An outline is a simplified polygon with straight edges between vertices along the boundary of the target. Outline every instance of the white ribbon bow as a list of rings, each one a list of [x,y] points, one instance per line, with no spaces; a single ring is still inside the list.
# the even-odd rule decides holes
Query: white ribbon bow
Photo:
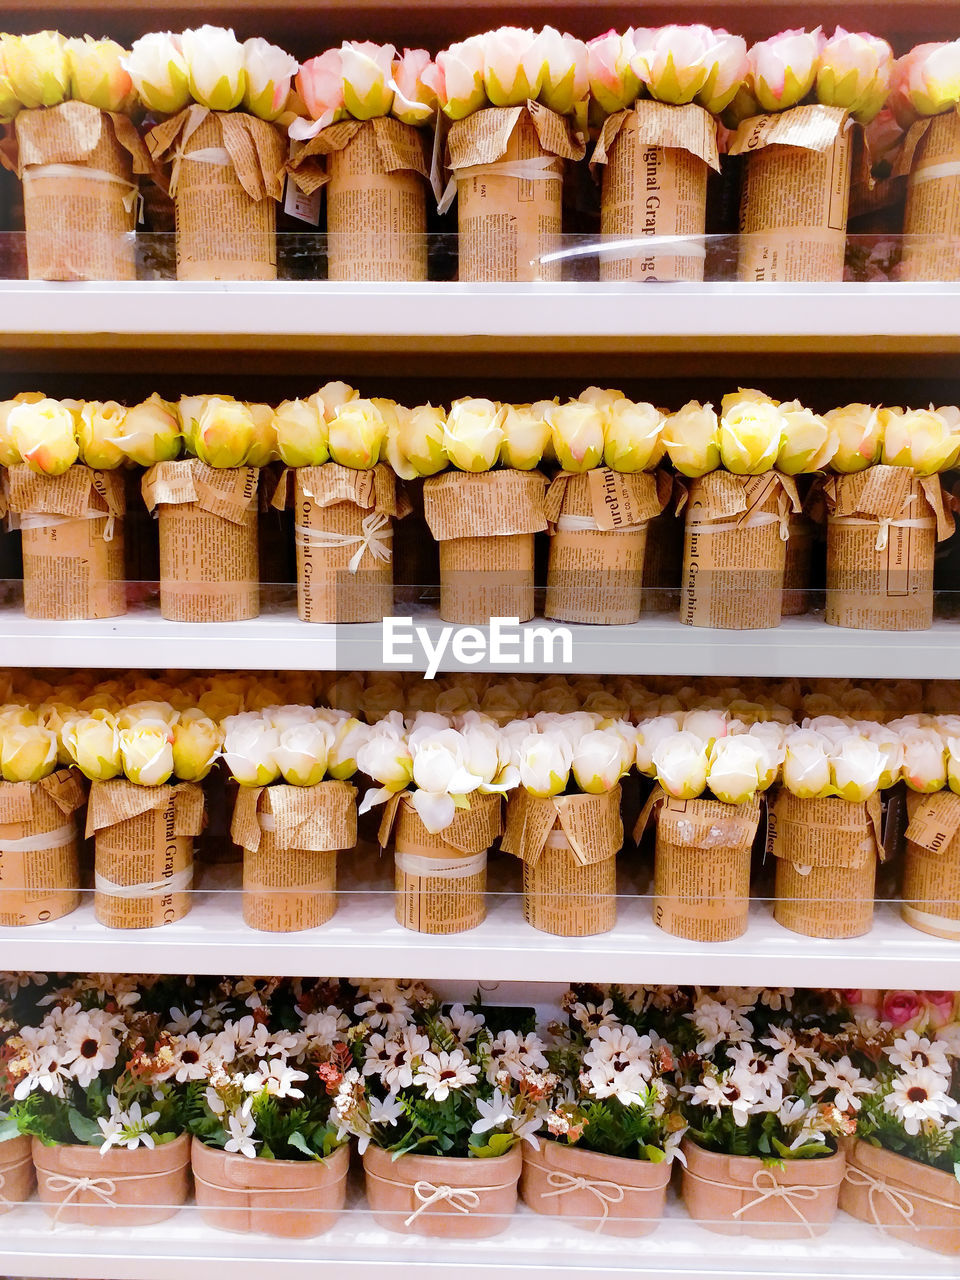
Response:
[[[168,190],[171,197],[175,195],[178,189],[181,166],[184,161],[192,161],[214,165],[225,168],[232,166],[232,159],[228,151],[222,147],[213,147],[199,148],[190,152],[185,151],[185,147],[189,137],[183,139],[173,154]]]
[[[375,560],[389,562],[392,557],[391,543],[393,531],[390,517],[382,512],[370,512],[361,522],[361,535],[342,534],[334,531],[314,530],[304,526],[296,526],[296,532],[306,546],[316,547],[359,546],[348,562],[348,569],[351,574],[356,574],[365,553],[368,549]]]
[[[796,1201],[815,1201],[823,1188],[811,1186],[791,1186],[780,1184],[771,1170],[759,1169],[752,1178],[752,1187],[758,1193],[756,1197],[744,1204],[731,1215],[736,1218],[770,1199],[778,1199],[783,1201],[804,1225],[811,1235],[815,1234],[813,1228],[800,1208]]]
[[[51,1228],[55,1226],[63,1210],[83,1191],[88,1191],[108,1207],[118,1207],[113,1198],[117,1189],[116,1182],[109,1178],[72,1177],[60,1174],[44,1174],[46,1189],[53,1192],[67,1192],[57,1209],[51,1224]]]
[[[906,1225],[917,1231],[918,1227],[914,1219],[915,1205],[910,1197],[919,1193],[906,1193],[888,1184],[885,1179],[875,1177],[858,1168],[847,1167],[845,1178],[851,1185],[869,1187],[868,1204],[876,1225],[884,1229],[884,1225],[880,1221],[876,1203],[877,1194],[883,1196],[892,1208],[896,1209]],[[947,1202],[934,1200],[935,1203],[946,1204]]]
[[[459,1189],[443,1184],[437,1186],[426,1180],[416,1182],[413,1188],[414,1194],[421,1203],[405,1221],[404,1225],[409,1226],[426,1210],[436,1203],[449,1203],[452,1208],[463,1215],[469,1215],[471,1210],[480,1206],[480,1196],[474,1191],[463,1188]]]
[[[602,1214],[595,1229],[599,1231],[609,1214],[609,1205],[623,1202],[625,1189],[620,1185],[610,1181],[586,1178],[578,1175],[572,1175],[559,1170],[548,1173],[547,1182],[554,1190],[542,1193],[542,1198],[558,1197],[575,1191],[582,1190],[589,1192],[599,1201],[602,1210]]]

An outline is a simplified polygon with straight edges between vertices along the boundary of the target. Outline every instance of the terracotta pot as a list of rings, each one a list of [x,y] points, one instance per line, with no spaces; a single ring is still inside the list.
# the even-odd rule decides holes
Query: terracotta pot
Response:
[[[787,1161],[782,1169],[766,1167],[760,1158],[731,1156],[707,1151],[688,1138],[682,1144],[688,1162],[682,1176],[682,1197],[691,1217],[709,1230],[725,1235],[745,1235],[768,1239],[804,1238],[825,1233],[835,1215],[846,1162],[842,1151],[822,1158]]]
[[[645,1160],[606,1155],[541,1138],[539,1152],[524,1144],[520,1192],[523,1202],[537,1214],[567,1218],[575,1226],[612,1236],[635,1237],[646,1235],[655,1229],[663,1213],[672,1167],[670,1162],[655,1164]]]
[[[960,1254],[960,1185],[953,1175],[856,1139],[847,1147],[847,1170],[840,1192],[840,1208],[855,1218],[872,1223],[893,1236],[923,1248],[946,1254]]]
[[[0,1214],[7,1212],[17,1204],[24,1202],[30,1197],[35,1183],[35,1176],[33,1162],[31,1155],[31,1139],[26,1136],[19,1136],[0,1143]]]
[[[38,1197],[56,1221],[72,1224],[117,1227],[150,1225],[171,1218],[188,1197],[189,1135],[183,1134],[172,1142],[151,1149],[140,1147],[133,1150],[113,1148],[101,1155],[97,1147],[66,1145],[45,1146],[34,1138],[32,1149],[38,1180]]]
[[[442,1238],[483,1238],[500,1234],[508,1227],[517,1202],[517,1185],[523,1161],[518,1146],[503,1156],[484,1159],[411,1155],[394,1156],[371,1145],[363,1155],[367,1200],[376,1223],[395,1232]]]
[[[194,1137],[191,1152],[197,1204],[203,1221],[214,1228],[238,1232],[259,1232],[276,1237],[301,1238],[317,1235],[333,1226],[344,1206],[349,1165],[349,1146],[341,1146],[326,1161],[253,1159],[207,1146]]]

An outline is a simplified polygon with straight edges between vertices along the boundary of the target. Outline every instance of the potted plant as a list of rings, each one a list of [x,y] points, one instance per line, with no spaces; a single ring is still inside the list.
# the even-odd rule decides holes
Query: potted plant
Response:
[[[0,973],[0,1214],[7,1212],[30,1197],[35,1183],[30,1137],[20,1133],[16,1119],[9,1111],[13,1099],[14,1085],[6,1065],[12,1052],[11,1044],[48,983],[44,974],[20,973]]]

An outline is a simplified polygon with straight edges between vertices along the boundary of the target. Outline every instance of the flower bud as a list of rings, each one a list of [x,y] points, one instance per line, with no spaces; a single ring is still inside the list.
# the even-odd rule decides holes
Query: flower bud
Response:
[[[771,403],[759,403],[747,400],[741,400],[730,404],[725,408],[720,423],[720,452],[724,468],[735,474],[757,475],[770,470],[775,464],[780,448],[783,431],[783,418],[779,408]]]
[[[7,418],[7,425],[13,444],[23,461],[39,474],[54,475],[62,474],[78,459],[79,451],[74,413],[61,402],[51,399],[42,399],[32,403],[21,403],[13,408]]]
[[[562,34],[548,25],[538,34],[537,43],[543,58],[543,78],[539,100],[550,109],[560,114],[570,114],[587,98],[589,91],[589,82],[587,48],[584,42],[566,33]]]
[[[358,766],[357,755],[360,748],[367,740],[371,732],[368,726],[354,717],[346,717],[336,724],[333,739],[329,749],[327,767],[330,777],[339,780],[348,779],[356,773]]]
[[[327,424],[315,406],[306,401],[297,399],[283,401],[275,410],[273,422],[278,451],[282,461],[289,467],[301,467],[319,465],[327,461],[329,457],[327,442]]]
[[[891,105],[900,123],[906,128],[916,117],[933,116],[946,112],[960,103],[960,39],[952,42],[927,43],[917,46],[894,64],[892,75]]]
[[[122,768],[119,734],[114,718],[110,715],[100,716],[79,716],[66,724],[61,736],[63,745],[70,757],[85,776],[92,780],[107,780],[118,775]]]
[[[57,736],[52,730],[36,725],[2,724],[0,728],[0,772],[6,782],[36,782],[53,771],[57,764],[58,748]]]
[[[11,413],[18,405],[26,403],[39,403],[45,399],[42,393],[21,393],[12,399],[0,402],[0,467],[8,467],[23,461],[19,450],[14,442],[13,435],[9,425],[9,417]]]
[[[173,771],[176,777],[183,781],[199,781],[208,775],[219,754],[223,736],[218,724],[198,710],[184,712],[172,727],[173,739],[172,745]]]
[[[95,40],[85,35],[82,39],[68,39],[66,43],[73,98],[107,112],[127,112],[133,106],[135,99],[131,77],[123,67],[121,60],[127,55],[122,46],[109,39]]]
[[[361,744],[356,750],[356,760],[358,768],[391,792],[403,790],[413,778],[413,758],[405,737],[387,721],[374,726],[366,742]]]
[[[831,779],[827,740],[814,730],[800,729],[787,733],[783,766],[783,783],[791,793],[801,798],[818,798],[829,794]]]
[[[244,713],[227,717],[223,722],[224,737],[222,757],[228,769],[241,786],[265,786],[279,778],[280,770],[275,754],[280,742],[280,736],[277,730],[270,726],[256,713]]]
[[[503,27],[486,33],[482,36],[484,60],[483,81],[488,101],[495,106],[515,106],[538,98],[545,70],[544,51],[533,30],[510,27]]]
[[[846,109],[860,124],[867,124],[876,117],[885,104],[889,90],[893,67],[893,52],[886,40],[864,33],[851,33],[838,26],[834,34],[823,46],[816,82],[817,99],[825,105]]]
[[[402,56],[394,60],[391,85],[394,95],[390,113],[402,122],[415,126],[425,125],[433,120],[437,111],[437,96],[430,83],[431,76],[436,70],[426,49],[405,49]]]
[[[292,122],[289,128],[289,136],[296,140],[304,140],[316,135],[320,130],[343,118],[346,114],[341,53],[339,49],[331,49],[302,64],[296,79],[297,90],[314,123],[299,119]]]
[[[741,733],[718,739],[710,752],[707,785],[717,799],[723,802],[736,805],[744,803],[753,798],[768,770],[767,754],[763,743],[750,735]]]
[[[740,91],[749,72],[746,41],[740,36],[732,35],[721,29],[712,32],[713,43],[708,56],[709,73],[703,86],[696,95],[696,101],[712,114],[718,116],[724,112]]]
[[[356,469],[370,469],[377,464],[386,435],[386,423],[381,412],[371,400],[354,399],[340,405],[329,423],[328,436],[328,449],[333,460],[341,465]]]
[[[813,32],[797,29],[785,31],[767,40],[753,45],[748,52],[750,72],[750,89],[764,111],[775,112],[782,111],[802,101],[814,86],[824,40],[819,27]]]
[[[448,464],[443,442],[447,415],[443,408],[426,404],[410,409],[397,405],[397,444],[399,451],[418,475],[425,476],[436,474]]]
[[[622,744],[617,734],[609,730],[597,729],[580,737],[574,747],[571,765],[572,771],[577,784],[583,792],[590,794],[602,794],[611,790],[618,783],[624,772],[622,765],[623,755]]]
[[[255,441],[256,429],[253,417],[246,405],[233,399],[216,396],[197,397],[200,403],[198,416],[190,418],[190,428],[183,416],[185,403],[193,398],[183,398],[180,403],[184,437],[190,450],[203,462],[215,468],[239,467],[245,464]]]
[[[443,113],[451,120],[460,120],[487,104],[483,78],[484,68],[484,40],[482,36],[473,36],[464,41],[455,43],[437,55],[434,66],[426,68],[424,74],[427,83],[434,90]]]
[[[670,795],[680,799],[692,799],[700,795],[706,785],[708,766],[707,752],[701,739],[689,732],[679,731],[665,736],[657,743],[652,752],[652,761],[660,787]]]
[[[861,404],[851,404],[826,412],[823,417],[829,428],[837,433],[838,445],[830,464],[834,471],[842,473],[853,473],[864,469],[880,460],[883,434],[879,411],[872,406]]]
[[[503,423],[503,441],[499,458],[504,466],[522,470],[534,469],[540,464],[551,433],[550,425],[529,405],[506,405]]]
[[[332,728],[323,722],[313,721],[288,728],[281,733],[279,744],[274,750],[274,756],[285,782],[298,786],[312,786],[322,781],[326,772],[329,752],[334,736]]]
[[[949,469],[955,465],[960,454],[960,432],[951,429],[944,416],[935,410],[908,410],[891,408],[878,410],[883,440],[881,459],[887,465],[910,467],[920,476],[927,476]]]
[[[653,761],[653,753],[660,741],[677,733],[681,727],[679,715],[662,715],[643,721],[637,728],[635,736],[635,757],[638,771],[653,778],[656,774],[656,767]]]
[[[911,790],[923,793],[930,793],[944,789],[947,779],[946,753],[944,743],[935,729],[908,728],[901,733],[903,752],[902,776]]]
[[[625,398],[616,400],[607,408],[604,429],[604,464],[615,470],[627,474],[653,469],[663,456],[664,448],[661,438],[661,431],[665,421],[663,414],[651,404],[644,402],[638,403]]]
[[[570,744],[563,735],[551,733],[530,733],[520,742],[518,757],[520,783],[531,794],[541,799],[563,793],[567,785],[573,754]]]
[[[122,433],[126,410],[116,401],[87,401],[82,405],[77,426],[77,432],[81,462],[94,469],[115,469],[122,465],[125,455],[115,441]]]
[[[340,49],[345,109],[356,119],[365,120],[389,114],[393,99],[393,62],[397,52],[392,45],[378,45],[369,41],[357,42],[345,40]]]
[[[838,743],[830,753],[831,777],[833,788],[839,797],[850,802],[864,802],[877,791],[884,770],[885,758],[875,743],[857,734],[849,734]]]
[[[146,720],[132,727],[119,729],[120,746],[124,773],[129,780],[140,785],[149,786],[163,785],[171,776],[174,768],[173,749],[173,731],[166,722]]]
[[[662,429],[662,438],[674,467],[683,475],[696,478],[716,469],[720,463],[720,429],[717,417],[711,404],[703,405],[695,401],[690,401],[677,412],[666,419]]]
[[[835,453],[839,443],[838,435],[823,418],[796,402],[780,405],[783,427],[782,441],[776,464],[777,469],[786,474],[793,475],[810,473],[826,468]]]
[[[298,72],[299,63],[284,50],[258,37],[247,39],[243,45],[243,54],[245,78],[243,105],[245,110],[264,120],[274,121],[283,113],[290,93],[292,77]]]
[[[634,47],[631,38],[611,31],[587,42],[587,66],[591,96],[605,114],[613,114],[632,105],[641,92],[640,79],[632,65]]]
[[[187,66],[181,47],[181,36],[168,32],[157,32],[145,35],[133,43],[130,53],[121,59],[121,64],[130,76],[136,91],[147,110],[161,115],[175,115],[190,103]]]
[[[554,453],[564,471],[578,473],[585,472],[600,465],[604,451],[604,412],[595,406],[581,401],[570,401],[566,404],[551,406],[544,415],[551,428],[551,436]]]
[[[70,68],[65,38],[56,31],[42,31],[38,33],[20,36],[4,35],[2,49],[4,71],[12,92],[24,108],[29,109],[58,105],[70,95]]]
[[[197,103],[215,111],[229,111],[239,106],[243,99],[246,83],[243,46],[236,38],[233,30],[205,24],[197,28],[185,30],[180,37],[180,45],[186,66],[190,92]]]
[[[503,440],[503,423],[506,416],[506,407],[482,398],[463,398],[453,402],[444,426],[443,447],[452,465],[463,471],[480,472],[488,470],[496,464]]]
[[[675,105],[690,103],[704,87],[713,68],[713,32],[706,26],[693,24],[684,26],[670,25],[655,29],[636,29],[633,33],[635,52],[632,61],[633,69],[655,100]]]

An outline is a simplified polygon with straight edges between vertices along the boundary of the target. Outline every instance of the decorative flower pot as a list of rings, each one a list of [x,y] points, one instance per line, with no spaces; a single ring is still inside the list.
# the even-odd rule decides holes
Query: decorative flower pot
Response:
[[[26,1136],[19,1136],[0,1143],[0,1215],[9,1211],[29,1198],[35,1185],[35,1177],[33,1161],[31,1153],[31,1139]]]
[[[860,1140],[848,1143],[846,1153],[847,1167],[839,1198],[840,1208],[855,1218],[872,1223],[899,1239],[939,1253],[960,1254],[960,1187],[955,1176]]]
[[[324,1161],[253,1159],[207,1146],[194,1137],[191,1149],[192,1168],[196,1187],[196,1200],[202,1220],[211,1227],[238,1232],[259,1232],[276,1237],[301,1238],[318,1235],[333,1226],[344,1206],[349,1165],[349,1146],[342,1146]]]
[[[666,1161],[660,1163],[603,1154],[541,1138],[539,1151],[524,1145],[520,1192],[523,1202],[537,1214],[563,1217],[579,1227],[613,1236],[640,1237],[653,1231],[662,1216],[673,1165]]]
[[[0,926],[27,926],[59,919],[76,909],[80,902],[79,841],[76,812],[85,802],[85,789],[78,770],[61,769],[36,782],[0,782]]]
[[[363,1155],[367,1200],[376,1223],[395,1232],[441,1238],[486,1238],[506,1231],[517,1202],[517,1185],[522,1169],[522,1154],[517,1146],[503,1156],[484,1159],[411,1155],[394,1156],[371,1145]]]
[[[906,832],[901,911],[904,920],[914,928],[930,935],[953,940],[960,938],[960,798],[950,791],[944,790],[930,794],[907,793],[908,824]]]
[[[784,1168],[766,1167],[760,1158],[731,1156],[707,1151],[689,1138],[682,1143],[687,1162],[682,1174],[682,1197],[691,1218],[713,1232],[728,1235],[745,1235],[767,1239],[801,1238],[824,1234],[835,1216],[846,1162],[842,1151],[824,1158],[784,1161]]]
[[[32,1151],[38,1182],[38,1197],[56,1222],[94,1226],[127,1227],[150,1225],[171,1218],[187,1199],[190,1137],[184,1133],[172,1142],[152,1148],[112,1148],[102,1155],[96,1147],[65,1145],[46,1146],[34,1138]]]

